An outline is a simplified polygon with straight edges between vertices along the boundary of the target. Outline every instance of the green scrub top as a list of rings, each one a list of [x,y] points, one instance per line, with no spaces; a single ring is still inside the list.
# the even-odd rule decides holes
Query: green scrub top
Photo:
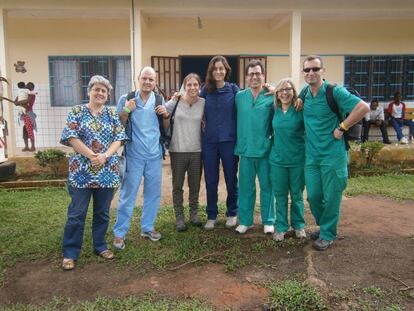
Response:
[[[303,98],[302,94],[306,91],[303,113],[306,135],[306,165],[317,164],[330,158],[329,162],[334,162],[343,157],[347,156],[344,139],[337,140],[333,135],[334,130],[339,126],[339,121],[336,114],[330,108],[326,99],[326,90],[328,82],[324,81],[316,96],[313,96],[309,86],[306,86],[301,92],[299,97]],[[333,95],[338,106],[340,112],[343,116],[351,111],[361,100],[358,96],[352,95],[345,87],[337,86],[333,90]]]
[[[274,115],[272,123],[273,131],[274,131],[273,142],[269,158],[269,164],[287,167],[294,167],[303,166],[305,162],[305,130],[304,126],[303,115],[301,111],[299,112],[291,105],[285,114],[280,106],[277,106]]]
[[[269,137],[269,130],[271,122],[271,113],[273,102],[273,96],[271,95],[265,96],[266,90],[261,91],[255,101],[250,88],[249,88],[237,93],[235,100],[237,113],[237,141],[235,149],[235,154],[240,156],[251,157],[267,157],[269,153],[271,145],[271,140]]]

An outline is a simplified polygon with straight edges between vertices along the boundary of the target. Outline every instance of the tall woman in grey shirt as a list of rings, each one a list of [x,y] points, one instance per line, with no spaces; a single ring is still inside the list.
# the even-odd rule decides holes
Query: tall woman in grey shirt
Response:
[[[172,136],[169,151],[171,162],[173,191],[173,202],[176,218],[176,227],[177,231],[185,231],[187,228],[185,222],[183,202],[183,186],[186,172],[188,181],[189,193],[190,221],[192,225],[201,226],[201,222],[198,216],[198,207],[201,172],[201,129],[204,112],[205,100],[199,96],[199,92],[201,83],[200,77],[196,74],[190,73],[183,79],[184,95],[166,103],[166,107],[169,114],[173,116],[167,120],[165,126],[169,126],[172,131]]]

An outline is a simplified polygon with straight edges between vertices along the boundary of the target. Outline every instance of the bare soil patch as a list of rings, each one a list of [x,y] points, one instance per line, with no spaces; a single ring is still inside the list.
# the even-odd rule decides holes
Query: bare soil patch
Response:
[[[280,246],[273,251],[263,254],[263,266],[247,266],[233,273],[225,272],[222,265],[213,263],[188,265],[176,271],[158,271],[143,273],[141,267],[118,268],[115,262],[98,262],[79,267],[71,272],[60,271],[59,262],[46,260],[19,263],[7,272],[5,285],[0,290],[0,301],[8,303],[28,303],[41,304],[50,301],[54,296],[70,298],[74,300],[91,300],[99,296],[112,296],[121,297],[131,295],[139,295],[152,290],[171,297],[191,297],[205,299],[221,310],[227,306],[234,310],[261,310],[267,296],[267,291],[263,285],[265,282],[298,277],[316,279],[326,291],[363,287],[375,286],[387,289],[398,289],[402,286],[395,277],[413,287],[414,283],[414,201],[395,201],[379,197],[365,195],[352,198],[346,198],[343,202],[342,215],[339,238],[327,252],[317,252],[311,249],[309,241],[298,245],[292,250]],[[262,226],[256,225],[255,229],[248,234],[239,237],[248,243],[267,238],[262,235]],[[413,299],[408,298],[404,303],[407,310],[414,307]],[[308,211],[306,216],[310,223],[309,230],[313,229],[311,217]]]

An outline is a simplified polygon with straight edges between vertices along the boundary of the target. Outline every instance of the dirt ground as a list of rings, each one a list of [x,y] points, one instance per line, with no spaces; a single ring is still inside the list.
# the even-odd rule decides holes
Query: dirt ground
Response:
[[[338,289],[375,286],[387,289],[400,289],[403,282],[414,287],[414,201],[395,201],[379,197],[363,195],[353,198],[344,198],[338,239],[326,253],[312,250],[310,241],[298,246],[293,253],[279,250],[267,254],[263,260],[269,263],[266,268],[249,266],[232,273],[225,272],[223,266],[219,264],[191,265],[175,271],[159,271],[142,274],[138,268],[119,269],[115,267],[115,263],[93,263],[80,267],[69,273],[60,270],[57,262],[45,260],[20,263],[6,272],[6,282],[0,290],[0,301],[7,303],[28,303],[41,304],[50,301],[54,296],[67,297],[75,300],[91,300],[98,296],[113,296],[119,297],[142,294],[150,290],[154,290],[164,295],[177,298],[188,297],[204,299],[216,306],[220,311],[229,306],[232,310],[261,310],[268,294],[262,284],[267,281],[276,280],[283,280],[298,274],[306,275],[309,282],[320,287],[322,291],[328,293]],[[164,168],[163,204],[171,204],[171,177],[168,166]],[[258,223],[251,232],[239,238],[248,240],[263,237],[262,228]],[[406,310],[414,310],[414,299],[404,301]],[[313,229],[311,218],[307,208],[307,218],[310,224],[308,231]],[[220,190],[220,200],[224,201],[225,189]],[[347,306],[339,305],[337,310],[347,310]],[[205,193],[200,193],[200,200],[204,201]]]

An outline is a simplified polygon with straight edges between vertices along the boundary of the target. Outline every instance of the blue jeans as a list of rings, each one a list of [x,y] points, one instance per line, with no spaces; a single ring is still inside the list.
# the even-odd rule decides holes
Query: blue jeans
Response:
[[[414,135],[414,123],[412,120],[400,119],[390,118],[390,122],[396,132],[397,136],[397,139],[400,140],[403,136],[402,129],[404,125],[406,125],[410,127],[410,131],[411,135]],[[401,121],[403,122],[398,122]]]
[[[238,185],[237,175],[238,157],[234,155],[235,142],[207,143],[203,142],[202,147],[202,154],[205,180],[207,195],[207,205],[206,210],[208,219],[216,219],[218,212],[218,205],[217,207],[218,197],[219,169],[221,160],[223,168],[227,191],[227,198],[226,203],[227,209],[226,216],[230,217],[237,216],[238,206],[237,207],[238,193]]]
[[[117,212],[117,219],[115,224],[113,230],[115,236],[124,239],[129,229],[138,191],[142,178],[145,180],[143,193],[144,198],[141,222],[141,232],[146,232],[154,230],[154,224],[160,204],[162,176],[162,158],[148,160],[144,160],[133,158],[126,156],[127,169],[124,174],[122,181],[119,197]]]
[[[67,215],[67,221],[64,229],[63,244],[63,254],[64,258],[77,259],[80,255],[83,239],[85,221],[91,196],[93,196],[93,213],[92,232],[94,252],[98,254],[108,249],[107,248],[105,237],[109,223],[109,211],[114,192],[114,188],[75,188],[68,185],[68,192],[72,199],[69,205]]]

